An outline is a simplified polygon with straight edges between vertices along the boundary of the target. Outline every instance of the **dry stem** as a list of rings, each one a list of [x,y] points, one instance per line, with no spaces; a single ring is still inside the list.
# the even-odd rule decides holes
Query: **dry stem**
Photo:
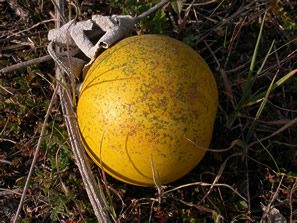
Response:
[[[24,199],[28,189],[30,180],[35,166],[37,160],[39,156],[38,156],[45,130],[48,118],[50,114],[51,109],[55,101],[58,89],[58,85],[55,89],[53,94],[46,114],[44,120],[41,131],[38,141],[34,156],[30,169],[28,174],[24,188],[21,199],[19,203],[17,211],[14,219],[13,222],[16,223],[17,220],[23,206]]]

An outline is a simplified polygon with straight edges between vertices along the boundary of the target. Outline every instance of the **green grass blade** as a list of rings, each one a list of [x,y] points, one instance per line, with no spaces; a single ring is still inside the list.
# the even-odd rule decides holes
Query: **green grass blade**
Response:
[[[227,47],[227,40],[228,30],[228,26],[226,26],[225,30],[224,43],[224,49],[228,48]]]
[[[271,158],[273,161],[276,167],[279,174],[281,174],[280,170],[276,161],[272,155],[266,147],[262,144],[260,140],[257,139],[259,143]]]
[[[105,188],[108,193],[108,202],[107,200],[103,189],[99,179],[97,177],[97,182],[99,189],[100,194],[104,202],[105,206],[105,210],[106,210],[110,211],[114,218],[115,216],[115,219],[117,215],[116,214],[113,204],[109,191],[109,189],[107,187]]]
[[[292,71],[287,74],[275,83],[273,85],[271,89],[271,92],[275,90],[277,88],[282,85],[290,78],[295,74],[297,73],[297,69],[296,69]],[[247,106],[251,103],[256,101],[265,96],[266,92],[264,92],[266,91],[262,92],[249,99],[246,103],[239,108],[237,109],[240,110]]]
[[[262,71],[264,66],[265,65],[268,58],[271,54],[271,52],[273,48],[275,40],[274,39],[263,61],[262,62],[261,66],[258,70],[255,76],[252,81],[251,86],[253,86],[259,75]]]
[[[271,51],[271,55],[278,51],[286,46],[287,46],[294,42],[297,42],[297,37],[287,42],[272,52]]]
[[[262,20],[261,27],[259,32],[258,37],[255,48],[254,50],[252,59],[250,67],[246,84],[244,89],[243,94],[241,98],[239,103],[239,107],[244,103],[247,97],[249,92],[250,92],[252,86],[252,82],[251,82],[256,60],[258,50],[260,43],[260,42],[262,35],[264,25],[265,21],[266,14],[264,14],[264,16]]]
[[[108,203],[104,192],[101,184],[99,179],[97,177],[97,186],[98,184],[100,194],[105,204],[105,207],[108,211]]]
[[[62,84],[62,81],[59,80],[50,74],[48,72],[49,77],[54,80],[58,83],[68,92],[69,92],[69,88],[67,86],[67,84],[66,86],[63,82]]]
[[[211,17],[217,10],[224,2],[226,0],[222,0],[218,5],[212,12],[209,17]]]
[[[271,90],[277,75],[275,75],[267,91],[266,92],[264,99],[260,105],[260,106],[256,114],[255,118],[252,123],[251,127],[250,127],[246,138],[246,142],[247,144],[251,136],[254,131],[256,124],[257,121],[261,115],[267,102],[269,94],[270,94]]]

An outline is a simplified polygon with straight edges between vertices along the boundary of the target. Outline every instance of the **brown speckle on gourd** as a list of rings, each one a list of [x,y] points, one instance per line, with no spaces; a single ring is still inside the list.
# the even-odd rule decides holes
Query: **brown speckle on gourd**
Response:
[[[87,152],[92,159],[99,167],[102,162],[104,171],[117,179],[127,183],[142,186],[154,186],[153,176],[158,176],[161,183],[166,184],[179,179],[190,171],[198,164],[205,154],[205,150],[198,149],[194,144],[204,148],[208,148],[211,140],[218,102],[218,95],[216,83],[212,73],[208,66],[198,53],[180,41],[162,35],[144,35],[126,38],[102,53],[96,60],[88,72],[84,81],[79,98],[77,110],[78,123],[80,128],[82,141]]]

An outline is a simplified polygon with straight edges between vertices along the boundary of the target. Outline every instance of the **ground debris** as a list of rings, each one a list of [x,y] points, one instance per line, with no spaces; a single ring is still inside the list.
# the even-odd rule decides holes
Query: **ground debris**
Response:
[[[287,220],[286,219],[280,212],[277,208],[275,208],[272,206],[268,212],[267,217],[268,221],[265,220],[262,222],[267,223],[265,222],[281,223],[287,223]],[[261,203],[261,207],[264,213],[266,212],[269,207],[264,205],[264,204]]]
[[[29,12],[20,5],[18,3],[16,0],[11,0],[7,1],[10,7],[15,13],[16,15],[20,17],[21,20],[26,20],[29,16],[30,15]]]

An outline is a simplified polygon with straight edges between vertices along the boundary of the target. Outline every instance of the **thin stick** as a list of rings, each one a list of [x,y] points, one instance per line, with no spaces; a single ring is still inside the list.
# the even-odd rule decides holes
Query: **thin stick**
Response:
[[[56,23],[57,28],[61,26],[61,21],[62,21],[64,25],[66,23],[66,19],[65,19],[63,11],[64,9],[64,1],[62,0],[51,0],[52,3],[55,7],[55,16],[57,20]]]
[[[212,184],[211,185],[211,186],[208,191],[204,196],[199,202],[198,205],[200,205],[208,196],[211,192],[217,182],[218,182],[222,175],[228,160],[233,157],[236,156],[242,155],[242,153],[235,153],[231,155],[222,163],[222,164]]]
[[[35,166],[37,160],[39,156],[38,156],[45,130],[48,118],[52,107],[55,101],[57,93],[58,87],[57,85],[56,87],[53,94],[46,114],[44,120],[40,135],[38,141],[33,160],[28,174],[24,188],[21,199],[19,203],[18,207],[13,223],[16,223],[17,220],[23,205],[24,199],[28,189],[30,180]]]
[[[283,175],[278,186],[275,193],[274,194],[271,200],[266,208],[264,213],[261,219],[260,223],[264,222],[264,220],[269,213],[271,209],[272,205],[272,204],[275,200],[277,196],[280,189],[280,187],[282,184],[282,182],[284,178],[284,177]]]
[[[23,62],[6,67],[1,69],[0,72],[1,73],[6,73],[11,72],[18,69],[24,68],[31,65],[38,64],[44,62],[46,62],[52,60],[51,56],[49,55],[45,56],[43,56],[38,58]],[[81,51],[77,48],[70,51],[70,54],[74,56],[75,55],[79,53]],[[66,52],[62,52],[64,53],[58,53],[57,56],[59,57],[64,56],[68,53]]]
[[[0,196],[5,196],[13,194],[21,196],[23,194],[17,192],[20,190],[19,188],[13,189],[12,190],[4,188],[0,188]]]
[[[26,32],[42,24],[47,23],[52,21],[56,21],[56,19],[47,19],[49,20],[45,20],[35,24],[32,26],[28,28],[12,34],[12,35],[6,37],[9,38],[15,36],[24,32]]]
[[[259,140],[257,140],[247,145],[248,148],[249,146],[249,148],[260,142],[264,141],[276,135],[277,135],[288,128],[297,123],[297,118],[296,118],[292,120],[289,121],[291,122],[289,122],[282,127],[280,128],[276,131],[270,135],[263,138]]]
[[[153,7],[151,8],[147,11],[135,18],[135,23],[137,23],[143,19],[156,11],[162,7],[169,2],[169,0],[165,0],[163,1],[162,1]]]
[[[104,209],[105,207],[104,202],[100,194],[99,190],[92,172],[88,163],[82,143],[80,140],[80,135],[75,113],[72,106],[72,102],[68,95],[66,91],[60,83],[66,84],[62,77],[62,71],[63,67],[59,67],[62,69],[56,69],[56,78],[58,82],[59,87],[58,92],[60,97],[62,110],[69,138],[75,159],[81,175],[83,180],[84,185],[93,209],[98,221],[98,222],[107,223],[111,222],[110,218]],[[64,13],[63,0],[56,0],[60,9],[59,12],[56,6],[56,12],[57,20],[60,21],[59,16],[61,15],[57,12]],[[60,24],[58,22],[55,27],[58,28]]]
[[[246,149],[245,159],[246,173],[246,189],[247,195],[248,211],[248,216],[250,216],[251,210],[251,203],[250,192],[249,177],[249,173],[248,158],[247,159],[248,151],[248,146]]]
[[[244,197],[231,186],[227,184],[220,184],[218,183],[214,184],[202,182],[193,182],[195,183],[191,183],[183,185],[177,187],[164,192],[163,191],[163,195],[164,195],[171,192],[184,188],[192,186],[194,186],[198,185],[203,187],[208,186],[212,186],[212,185],[216,187],[224,187],[228,188],[234,192],[236,194],[245,201],[246,201],[248,200]]]
[[[153,159],[152,157],[152,153],[151,156],[151,162],[152,170],[153,180],[158,192],[158,201],[160,205],[162,201],[162,189],[160,180],[158,172],[157,171],[158,179],[158,183],[156,180],[154,165]]]
[[[14,164],[10,161],[4,160],[5,159],[0,159],[0,163],[3,163],[8,165],[12,165]]]
[[[204,151],[219,152],[225,152],[231,150],[235,145],[242,146],[241,144],[242,144],[240,140],[239,139],[233,140],[231,144],[228,148],[222,149],[217,149],[205,148],[200,146],[186,136],[184,134],[185,139],[189,141],[191,143],[196,147],[199,149],[203,150]]]
[[[61,85],[59,89],[59,94],[62,102],[61,104],[67,129],[74,156],[78,166],[89,198],[96,216],[99,222],[105,223],[112,222],[104,209],[105,206],[99,191],[98,186],[92,173],[90,168],[80,139],[77,121],[75,118],[75,114],[72,107],[72,102],[66,94],[65,90]],[[61,78],[60,76],[56,78]]]
[[[12,95],[14,95],[14,94],[1,85],[0,84],[0,88],[7,92],[8,93]],[[1,135],[1,134],[0,133],[0,135]]]
[[[292,204],[293,200],[292,202],[293,195],[297,188],[297,177],[295,181],[295,182],[290,192],[289,198],[290,214],[290,222],[293,222],[293,206]]]

